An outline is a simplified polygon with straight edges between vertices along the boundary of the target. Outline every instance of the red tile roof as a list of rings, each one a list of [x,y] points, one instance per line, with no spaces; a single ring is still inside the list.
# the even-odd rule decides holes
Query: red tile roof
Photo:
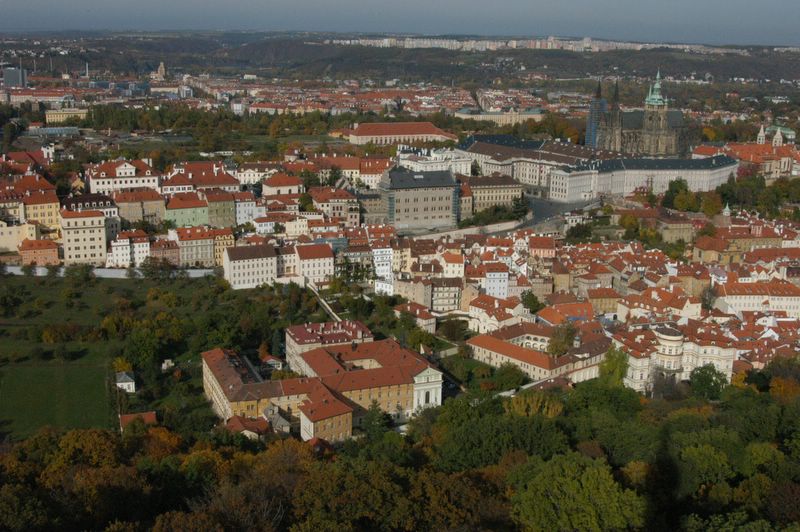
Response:
[[[333,259],[334,255],[331,246],[328,244],[308,244],[310,245],[297,246],[296,249],[297,254],[300,260],[309,260],[324,259],[328,258]]]
[[[18,249],[21,251],[47,250],[58,249],[58,245],[55,241],[51,240],[42,239],[38,240],[24,239],[19,245]]]
[[[157,416],[155,411],[146,411],[146,412],[127,414],[120,414],[119,417],[120,429],[124,431],[129,424],[138,419],[141,419],[145,425],[153,425],[157,424]]]

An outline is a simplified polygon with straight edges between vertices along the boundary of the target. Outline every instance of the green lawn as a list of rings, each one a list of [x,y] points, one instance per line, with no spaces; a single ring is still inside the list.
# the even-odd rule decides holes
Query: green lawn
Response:
[[[0,278],[0,294],[8,288],[22,287],[25,291],[20,315],[0,318],[0,441],[9,433],[13,439],[25,438],[46,424],[65,429],[73,428],[96,427],[115,428],[113,414],[106,384],[110,361],[122,347],[117,342],[94,341],[47,344],[37,339],[36,330],[49,324],[70,324],[93,329],[120,298],[142,299],[154,283],[148,281],[112,280],[98,279],[80,289],[81,295],[73,306],[67,307],[63,293],[66,285],[63,280],[36,278],[8,277]],[[62,344],[73,360],[61,360],[53,356],[54,350]],[[34,355],[36,349],[40,350],[38,356]]]
[[[111,427],[112,423],[110,405],[106,383],[106,364],[101,360],[88,356],[75,362],[37,361],[9,364],[0,368],[0,434],[11,433],[14,439],[26,437],[45,425],[51,425],[60,428]]]

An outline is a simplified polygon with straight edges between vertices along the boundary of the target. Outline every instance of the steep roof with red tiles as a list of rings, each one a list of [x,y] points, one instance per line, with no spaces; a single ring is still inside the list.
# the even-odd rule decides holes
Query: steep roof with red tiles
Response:
[[[201,198],[197,193],[189,192],[181,192],[173,195],[169,200],[166,206],[167,209],[190,209],[208,207],[208,204],[206,200]]]
[[[70,219],[79,218],[104,217],[103,212],[95,210],[73,211],[65,210],[61,210],[60,213],[62,218]]]
[[[151,202],[157,201],[164,202],[164,198],[156,190],[149,188],[143,187],[141,188],[135,188],[122,191],[115,191],[113,194],[113,199],[118,205],[121,203],[128,203]]]
[[[128,425],[137,419],[142,420],[145,425],[153,425],[157,424],[157,417],[155,411],[148,411],[144,412],[127,414],[119,414],[119,420],[120,428],[123,432]]]
[[[26,205],[37,205],[59,203],[58,196],[54,190],[40,190],[38,191],[30,192],[22,197],[22,203]]]
[[[314,187],[309,189],[308,193],[312,198],[315,203],[328,203],[332,201],[355,201],[356,199],[353,194],[344,189],[332,187]]]
[[[271,176],[267,177],[262,180],[263,184],[269,187],[276,187],[299,186],[303,184],[303,180],[298,177],[288,175],[284,173],[276,173]]]
[[[31,239],[25,239],[19,244],[18,249],[20,251],[26,251],[49,250],[58,249],[58,245],[55,241],[46,239],[33,240]]]
[[[333,250],[329,244],[308,244],[310,245],[296,246],[296,252],[300,260],[334,259]]]
[[[348,343],[355,339],[364,340],[368,341],[372,339],[372,334],[368,328],[361,322],[352,320],[344,320],[340,322],[311,323],[300,325],[291,326],[286,328],[286,334],[292,337],[294,342],[301,345],[314,344],[319,343],[323,345],[330,344]]]
[[[262,435],[268,433],[270,430],[269,422],[263,418],[248,418],[243,416],[235,415],[228,420],[225,425],[226,429],[234,433],[251,432],[258,435]]]
[[[87,175],[92,176],[100,176],[113,178],[118,177],[119,168],[133,166],[134,168],[134,176],[139,177],[157,175],[157,173],[152,167],[142,160],[117,160],[115,161],[105,161],[101,163],[89,166],[86,171]]]

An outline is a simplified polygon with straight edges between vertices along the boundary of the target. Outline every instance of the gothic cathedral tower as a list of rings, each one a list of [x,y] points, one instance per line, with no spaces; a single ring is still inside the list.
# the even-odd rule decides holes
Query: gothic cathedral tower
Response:
[[[668,104],[661,92],[661,80],[659,71],[654,82],[650,87],[645,103],[640,152],[655,156],[662,156],[671,154],[676,151],[676,146],[672,146],[668,120]]]

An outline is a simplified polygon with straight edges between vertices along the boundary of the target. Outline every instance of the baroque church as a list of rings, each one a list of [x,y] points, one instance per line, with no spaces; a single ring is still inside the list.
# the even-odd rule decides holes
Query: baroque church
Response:
[[[596,148],[604,150],[655,157],[673,157],[683,155],[688,149],[687,132],[681,110],[669,110],[667,101],[661,93],[661,78],[659,72],[654,83],[650,86],[643,110],[621,111],[619,103],[618,85],[615,85],[614,94],[608,111],[596,114],[592,119],[597,120],[596,129]]]

